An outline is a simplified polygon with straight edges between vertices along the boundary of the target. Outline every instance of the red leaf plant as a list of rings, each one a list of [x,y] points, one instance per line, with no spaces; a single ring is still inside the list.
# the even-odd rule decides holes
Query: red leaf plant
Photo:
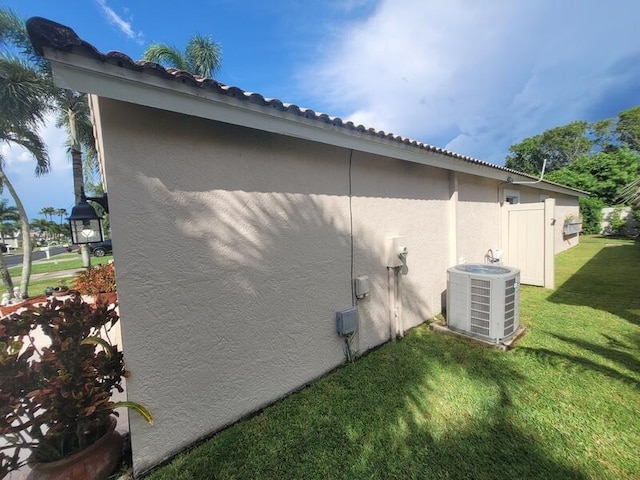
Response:
[[[0,478],[30,462],[46,462],[58,460],[81,450],[98,440],[108,430],[111,415],[118,415],[113,409],[121,405],[133,407],[150,422],[151,418],[146,408],[132,402],[111,402],[111,395],[114,389],[122,392],[121,379],[127,376],[122,352],[108,340],[107,334],[119,320],[115,305],[85,303],[76,291],[64,301],[52,298],[43,306],[28,306],[25,310],[0,319],[0,434],[4,440],[0,447]],[[30,457],[25,459],[21,452],[26,449],[31,451]],[[35,337],[46,337],[44,342],[36,342]]]

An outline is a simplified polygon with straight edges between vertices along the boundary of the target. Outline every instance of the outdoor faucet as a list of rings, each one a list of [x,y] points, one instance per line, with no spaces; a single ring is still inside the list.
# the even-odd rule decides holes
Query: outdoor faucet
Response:
[[[492,249],[489,249],[486,255],[485,256],[485,261],[489,263],[496,263],[500,261],[500,259],[496,258],[495,257]]]

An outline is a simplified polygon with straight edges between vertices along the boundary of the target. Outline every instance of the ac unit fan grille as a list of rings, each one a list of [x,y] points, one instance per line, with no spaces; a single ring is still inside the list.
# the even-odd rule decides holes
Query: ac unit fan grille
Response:
[[[472,299],[471,306],[470,328],[473,333],[485,336],[490,336],[491,304],[491,282],[485,280],[471,279],[471,295]]]
[[[505,311],[504,334],[505,337],[509,335],[514,332],[515,310],[515,304],[516,294],[515,279],[510,279],[505,284]]]

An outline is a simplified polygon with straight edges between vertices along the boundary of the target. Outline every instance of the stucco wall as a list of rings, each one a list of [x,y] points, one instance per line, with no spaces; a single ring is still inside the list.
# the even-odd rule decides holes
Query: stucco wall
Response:
[[[490,179],[479,178],[469,175],[458,175],[457,233],[457,255],[456,262],[481,263],[485,262],[485,256],[490,248],[494,250],[500,249],[500,207],[498,201],[498,182]]]
[[[556,195],[555,220],[556,218],[555,233],[555,253],[557,254],[579,244],[579,234],[575,234],[565,235],[563,232],[564,220],[568,218],[580,218],[578,202],[577,198],[573,198],[565,195]]]
[[[360,329],[356,346],[362,352],[389,339],[389,307],[385,244],[387,236],[404,236],[409,255],[400,286],[405,330],[441,312],[448,265],[463,256],[467,261],[482,262],[487,249],[499,247],[500,207],[497,201],[499,182],[425,166],[108,100],[100,98],[98,105],[110,209],[125,356],[132,377],[127,382],[129,398],[147,405],[155,415],[154,427],[131,415],[131,434],[135,471],[143,471],[212,432],[277,399],[344,362],[343,342],[335,333],[335,311],[352,306],[352,276],[369,275],[371,294],[358,302]]]
[[[354,153],[352,175],[353,210],[354,226],[355,275],[368,275],[371,283],[371,295],[358,303],[361,315],[361,349],[367,349],[384,341],[389,338],[389,326],[387,294],[387,271],[384,257],[386,236],[404,236],[409,253],[407,260],[408,272],[401,278],[401,286],[404,326],[410,328],[441,312],[441,296],[446,287],[447,248],[448,206],[448,173],[442,170],[374,156]]]
[[[447,238],[448,175],[446,171],[315,144],[217,123],[101,100],[102,132],[116,266],[127,364],[133,375],[128,382],[129,397],[150,407],[156,419],[153,428],[132,415],[131,432],[136,471],[144,470],[199,439],[274,400],[344,362],[341,338],[335,334],[335,311],[351,306],[351,227],[353,223],[353,272],[371,278],[371,295],[360,302],[360,350],[368,349],[390,338],[384,246],[387,235],[404,235],[409,249],[408,272],[402,279],[404,328],[409,328],[440,312],[445,281]]]

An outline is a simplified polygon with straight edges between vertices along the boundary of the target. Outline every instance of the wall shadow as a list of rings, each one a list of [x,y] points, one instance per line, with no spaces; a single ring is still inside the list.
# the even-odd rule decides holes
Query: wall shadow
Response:
[[[375,178],[359,184],[350,167],[367,161],[344,149],[306,143],[219,124],[140,108],[130,117],[122,112],[112,131],[123,156],[107,166],[116,269],[121,310],[125,353],[132,376],[127,386],[131,399],[145,404],[154,414],[154,428],[131,416],[131,434],[136,474],[343,363],[343,342],[335,333],[335,310],[351,306],[351,273],[371,275],[371,296],[384,305],[387,292],[381,233],[393,227],[423,231],[408,259],[410,274],[402,280],[405,312],[425,321],[425,312],[438,313],[448,255],[434,255],[430,244],[445,234],[449,180],[426,189],[429,176],[449,177],[428,167],[402,166],[407,183],[388,181],[392,167],[379,159],[359,167],[380,170]],[[389,357],[366,385],[353,376],[350,390],[331,382],[373,366],[367,359],[303,390],[289,406],[286,432],[258,424],[248,438],[237,438],[217,454],[206,454],[202,462],[233,460],[235,468],[254,468],[245,478],[261,478],[265,470],[281,473],[280,478],[307,478],[308,471],[323,471],[322,462],[339,462],[348,478],[406,478],[405,472],[425,472],[423,478],[584,478],[577,472],[550,457],[542,440],[521,430],[511,419],[511,398],[505,378],[520,378],[498,354],[449,339],[424,349],[409,336],[397,354],[385,347],[375,354]],[[454,412],[455,421],[441,431],[433,430],[429,417],[441,400],[431,385],[443,368],[459,370],[473,390],[489,388],[489,398],[477,413],[473,394],[468,398],[470,412]],[[388,312],[379,308],[362,316],[364,346],[379,344],[388,337]],[[374,218],[375,210],[348,203],[353,185],[355,197],[394,202],[398,210],[386,209],[384,218]],[[438,203],[442,215],[427,222],[421,209],[428,202]],[[300,472],[280,472],[283,457],[299,457]],[[375,399],[397,391],[401,400],[384,411]],[[263,451],[262,434],[279,442],[274,451]],[[305,402],[305,395],[323,395],[327,401]],[[314,429],[301,428],[307,417],[313,417]],[[338,420],[346,427],[342,432],[331,428]],[[458,385],[450,385],[450,395],[458,395]],[[443,278],[429,282],[440,271]],[[234,477],[222,471],[220,478]],[[234,435],[233,427],[222,434]],[[535,461],[519,462],[524,456]],[[363,270],[354,273],[354,263]]]
[[[162,469],[162,474],[177,478],[249,478],[448,479],[561,479],[582,480],[590,477],[553,456],[542,437],[522,430],[513,419],[512,388],[527,379],[510,367],[507,355],[457,339],[436,336],[426,330],[417,330],[394,347],[385,346],[360,361],[316,382],[300,392],[265,410],[273,419],[286,418],[286,426],[267,421],[260,415],[220,433],[215,440],[190,451],[188,463],[178,460]],[[455,373],[462,385],[443,386],[439,381],[443,371]],[[459,412],[447,410],[451,396],[467,396]],[[185,465],[197,465],[193,471],[185,471]],[[398,403],[389,402],[389,397],[398,399]]]
[[[551,294],[548,298],[551,302],[562,304],[586,306],[599,310],[607,311],[636,325],[640,325],[640,296],[638,292],[640,285],[640,243],[633,245],[625,245],[613,244],[603,248],[581,268]]]

